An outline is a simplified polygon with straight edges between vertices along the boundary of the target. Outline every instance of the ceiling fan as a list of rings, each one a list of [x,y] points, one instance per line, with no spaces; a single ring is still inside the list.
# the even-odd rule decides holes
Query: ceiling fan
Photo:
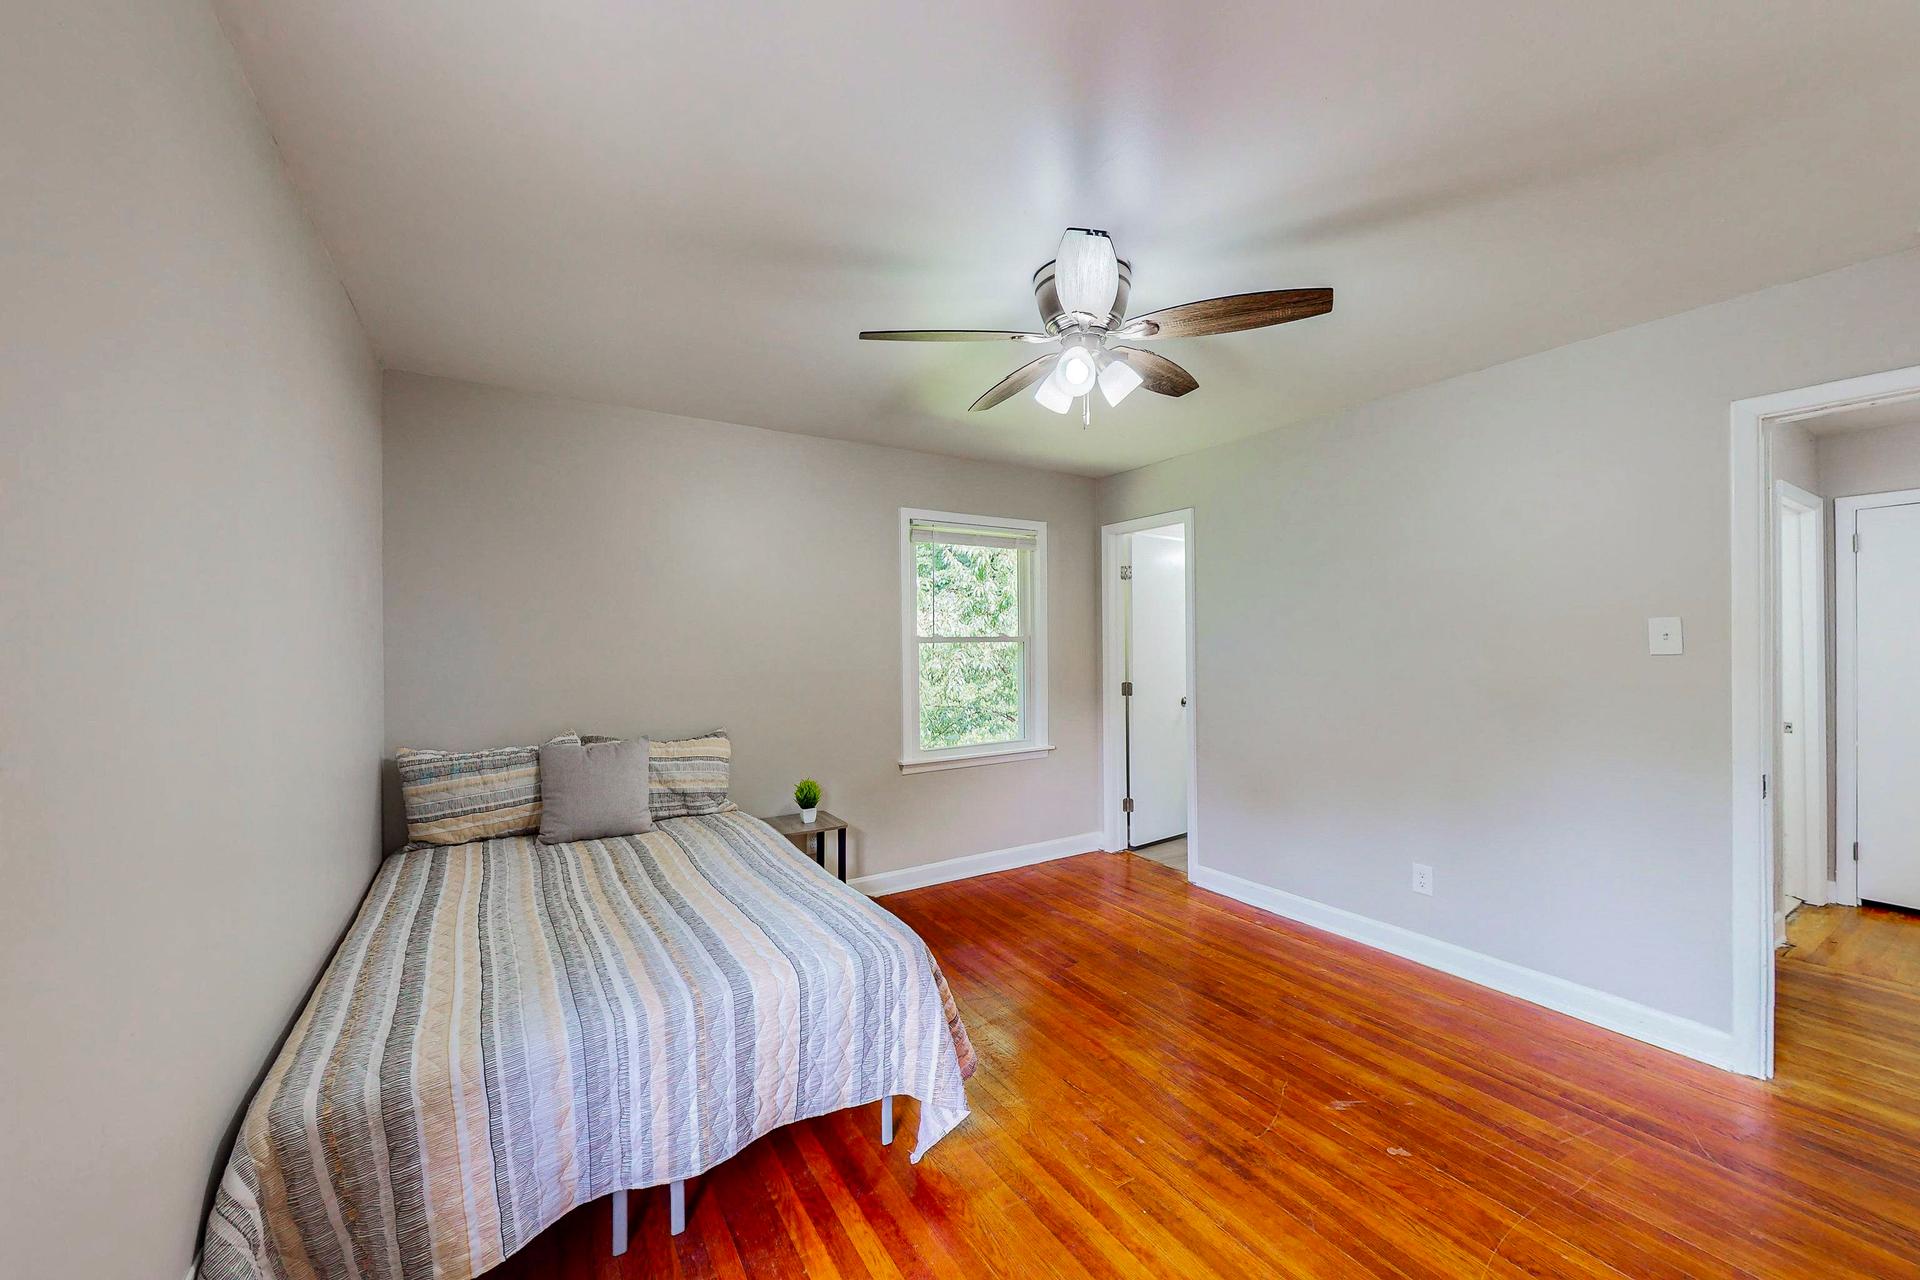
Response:
[[[1092,393],[1096,385],[1109,406],[1116,406],[1137,387],[1176,398],[1194,390],[1199,384],[1184,368],[1150,350],[1110,341],[1206,336],[1269,326],[1324,314],[1333,308],[1333,291],[1325,287],[1246,293],[1191,302],[1125,320],[1131,277],[1130,262],[1118,259],[1108,232],[1072,227],[1064,235],[1055,258],[1036,270],[1032,284],[1045,332],[993,330],[863,330],[860,339],[898,341],[1006,341],[1035,344],[1058,342],[1062,346],[1025,364],[972,402],[970,412],[992,408],[1036,383],[1034,398],[1049,410],[1065,414],[1081,396],[1083,422],[1090,420]]]

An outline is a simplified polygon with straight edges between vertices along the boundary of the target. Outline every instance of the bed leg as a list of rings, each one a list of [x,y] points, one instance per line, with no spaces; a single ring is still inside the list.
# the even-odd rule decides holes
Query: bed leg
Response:
[[[670,1224],[671,1234],[678,1235],[685,1231],[686,1223],[685,1180],[674,1180],[670,1186]]]
[[[893,1106],[894,1098],[889,1094],[881,1099],[881,1141],[883,1145],[891,1145],[894,1135]]]
[[[629,1242],[628,1219],[629,1191],[623,1188],[615,1191],[612,1195],[612,1255],[617,1256],[624,1255],[627,1251]]]

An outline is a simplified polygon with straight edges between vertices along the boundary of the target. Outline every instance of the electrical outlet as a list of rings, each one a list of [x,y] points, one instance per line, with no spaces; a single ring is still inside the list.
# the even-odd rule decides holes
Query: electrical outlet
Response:
[[[1414,863],[1412,867],[1412,888],[1414,892],[1431,896],[1434,891],[1433,883],[1434,879],[1433,869],[1430,865]]]

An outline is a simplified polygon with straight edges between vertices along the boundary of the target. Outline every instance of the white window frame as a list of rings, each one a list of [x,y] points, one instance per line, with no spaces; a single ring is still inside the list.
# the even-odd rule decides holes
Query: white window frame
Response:
[[[898,766],[906,774],[1043,758],[1055,748],[1049,739],[1047,716],[1047,564],[1047,524],[1041,521],[901,507],[899,529],[901,561],[902,752]],[[1025,668],[1022,681],[1022,724],[1025,736],[1017,742],[991,743],[929,751],[920,748],[919,649],[916,560],[911,534],[914,521],[1032,533],[1036,543],[1021,588],[1020,613],[1025,629]]]

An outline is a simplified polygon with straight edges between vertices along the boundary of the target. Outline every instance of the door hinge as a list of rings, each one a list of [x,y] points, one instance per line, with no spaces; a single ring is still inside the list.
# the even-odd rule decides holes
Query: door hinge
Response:
[[[1134,801],[1132,797],[1124,797],[1122,803],[1122,812],[1129,814],[1134,811]]]
[[[1123,581],[1131,581],[1133,574],[1133,567],[1130,565],[1122,565],[1120,568],[1120,579]]]
[[[1121,696],[1130,698],[1133,694],[1133,682],[1129,680],[1123,680],[1121,683]]]
[[[1860,846],[1858,840],[1852,843],[1852,860],[1857,863],[1859,860]]]
[[[1860,550],[1860,535],[1856,531],[1852,536],[1851,542],[1852,550],[1857,555]]]
[[[1763,773],[1762,782],[1762,796],[1763,800],[1767,798],[1769,793],[1768,786],[1768,776]]]

